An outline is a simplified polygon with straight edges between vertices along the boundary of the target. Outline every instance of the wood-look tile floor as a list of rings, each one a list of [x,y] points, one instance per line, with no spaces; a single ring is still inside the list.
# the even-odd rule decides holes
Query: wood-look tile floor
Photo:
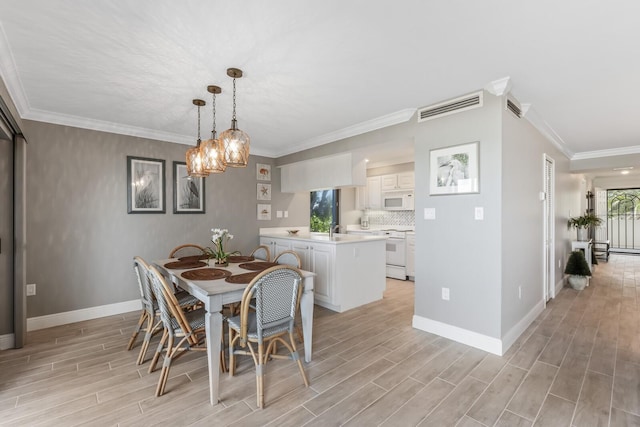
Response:
[[[206,361],[203,353],[189,353],[174,363],[164,397],[153,397],[159,372],[147,373],[148,362],[141,366],[134,365],[139,348],[124,350],[139,313],[131,313],[32,332],[25,349],[0,351],[0,425],[119,425],[126,426],[155,425],[314,426],[319,425],[392,426],[640,426],[640,312],[637,299],[640,286],[640,257],[620,255],[598,265],[591,286],[580,292],[564,288],[503,358],[412,328],[413,283],[389,280],[385,300],[340,314],[317,307],[314,334],[314,361],[305,366],[312,386],[305,388],[294,364],[288,361],[271,361],[266,376],[266,409],[256,410],[254,369],[250,360],[241,361],[236,377],[221,376],[221,405],[209,406]]]

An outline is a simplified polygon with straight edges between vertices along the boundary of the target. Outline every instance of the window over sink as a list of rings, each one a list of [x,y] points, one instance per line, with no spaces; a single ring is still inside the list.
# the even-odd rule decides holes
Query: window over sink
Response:
[[[310,194],[310,232],[329,232],[332,225],[335,224],[339,224],[339,190],[333,189],[313,191]]]

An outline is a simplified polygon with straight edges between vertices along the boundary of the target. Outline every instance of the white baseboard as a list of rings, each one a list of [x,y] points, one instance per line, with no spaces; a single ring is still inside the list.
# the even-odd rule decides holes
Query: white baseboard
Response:
[[[544,301],[540,301],[539,303],[536,303],[532,309],[515,325],[502,337],[502,348],[503,354],[509,349],[518,338],[540,314],[544,311],[545,305]]]
[[[488,336],[461,328],[430,319],[423,317],[414,315],[412,324],[414,328],[439,335],[453,340],[500,356],[503,354],[502,347],[502,342],[500,339]]]
[[[555,288],[555,293],[553,297],[557,296],[560,292],[564,286],[565,279],[564,278],[562,279],[556,283]]]
[[[4,350],[11,349],[15,347],[15,335],[13,334],[8,334],[4,335],[0,335],[0,350]]]
[[[36,317],[27,319],[27,331],[31,331],[82,321],[103,317],[125,313],[138,310],[141,310],[141,303],[139,299],[129,301],[93,307],[77,310]]]

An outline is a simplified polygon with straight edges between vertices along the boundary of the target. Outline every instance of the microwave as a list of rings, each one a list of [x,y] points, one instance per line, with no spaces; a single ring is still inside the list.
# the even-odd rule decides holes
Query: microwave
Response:
[[[411,191],[405,191],[401,192],[387,192],[383,193],[382,207],[386,210],[414,210],[414,193]]]

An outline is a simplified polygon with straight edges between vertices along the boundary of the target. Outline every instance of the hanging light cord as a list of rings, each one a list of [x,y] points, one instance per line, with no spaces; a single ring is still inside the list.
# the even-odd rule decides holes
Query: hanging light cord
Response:
[[[236,79],[234,76],[233,81],[233,115],[232,120],[236,121]]]
[[[199,145],[201,141],[200,132],[200,124],[201,120],[200,111],[200,105],[198,105],[198,135],[197,144]]]
[[[210,139],[215,139],[216,135],[216,96],[215,91],[212,95],[213,111],[213,117],[212,138]]]

